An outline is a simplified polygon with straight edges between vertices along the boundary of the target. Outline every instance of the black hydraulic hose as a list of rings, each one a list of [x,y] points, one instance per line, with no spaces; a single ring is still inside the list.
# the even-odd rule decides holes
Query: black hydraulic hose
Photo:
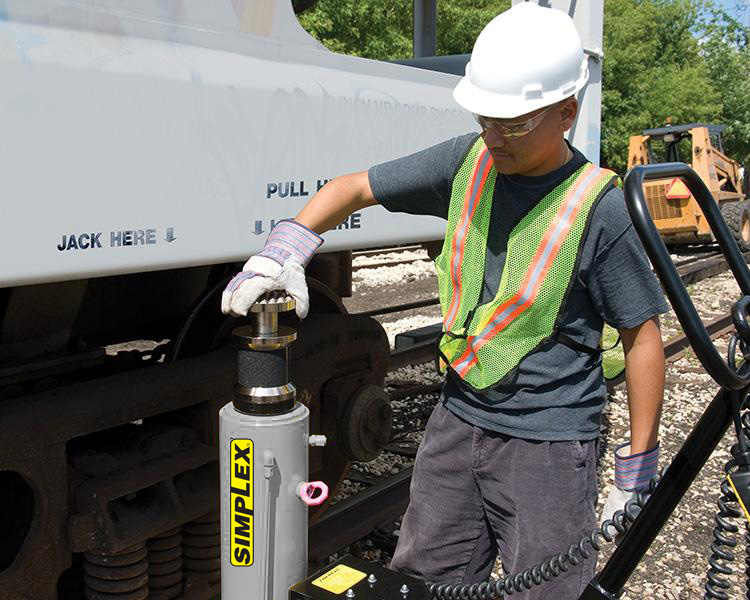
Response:
[[[220,279],[200,300],[191,312],[183,327],[179,333],[171,350],[167,355],[164,362],[177,362],[185,340],[192,326],[207,303],[215,298],[220,290],[226,287],[233,276],[229,275]]]
[[[591,552],[598,552],[602,547],[604,542],[611,542],[628,530],[653,492],[662,476],[658,476],[649,483],[648,490],[637,493],[635,497],[627,502],[622,510],[616,511],[611,519],[605,520],[600,527],[595,529],[565,550],[519,573],[507,576],[494,581],[469,584],[448,584],[428,583],[428,588],[433,597],[439,600],[491,600],[531,589],[534,586],[541,585],[567,571],[572,567],[578,565],[580,561],[589,557]]]

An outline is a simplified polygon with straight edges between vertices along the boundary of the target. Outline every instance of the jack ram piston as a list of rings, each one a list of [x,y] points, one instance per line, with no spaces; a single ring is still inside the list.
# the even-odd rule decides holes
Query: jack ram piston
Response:
[[[238,361],[238,379],[231,402],[220,410],[220,429],[222,556],[221,563],[222,597],[230,600],[244,598],[266,600],[287,598],[290,587],[305,577],[307,568],[308,506],[320,505],[327,498],[328,488],[322,481],[308,482],[308,446],[325,445],[325,436],[309,436],[309,409],[296,401],[296,393],[288,374],[288,347],[296,338],[296,330],[278,324],[279,313],[294,310],[294,300],[282,293],[272,293],[261,298],[251,309],[254,324],[236,329],[233,334],[239,344]]]

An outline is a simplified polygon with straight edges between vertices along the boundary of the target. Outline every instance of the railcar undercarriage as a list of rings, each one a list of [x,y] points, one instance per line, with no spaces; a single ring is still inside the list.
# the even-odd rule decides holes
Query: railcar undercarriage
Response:
[[[218,592],[218,409],[230,400],[237,369],[229,334],[238,321],[221,316],[218,299],[227,279],[239,266],[225,265],[4,289],[0,306],[0,440],[0,597],[40,599],[87,598],[209,598]],[[390,438],[390,403],[382,387],[389,359],[389,344],[381,325],[369,317],[346,315],[340,297],[351,294],[351,252],[320,255],[309,269],[327,283],[311,279],[311,316],[295,326],[300,334],[290,354],[290,370],[301,400],[310,410],[313,429],[328,436],[328,445],[310,450],[310,476],[336,485],[345,475],[351,460],[372,460]],[[318,508],[312,518],[320,517],[328,503]]]

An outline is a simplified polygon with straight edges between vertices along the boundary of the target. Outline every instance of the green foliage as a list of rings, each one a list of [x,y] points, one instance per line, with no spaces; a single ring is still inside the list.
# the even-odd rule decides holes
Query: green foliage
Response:
[[[412,27],[411,0],[392,0],[385,2],[378,0],[319,0],[314,8],[299,16],[300,22],[305,29],[328,48],[335,52],[381,60],[402,59],[410,57],[412,53],[412,44],[411,33]]]
[[[715,121],[721,110],[721,98],[714,86],[693,31],[698,22],[700,6],[692,0],[607,0],[605,8],[602,127],[602,163],[621,173],[625,173],[629,137],[647,128],[662,126],[670,116],[673,123],[686,123],[698,121]]]
[[[437,0],[437,51],[438,55],[459,54],[466,54],[471,52],[476,38],[486,24],[496,16],[509,8],[511,4],[511,0]]]
[[[718,121],[727,126],[723,137],[725,153],[750,168],[750,30],[722,11],[714,8],[701,41],[701,48],[713,82],[721,96],[722,108]]]
[[[299,18],[304,28],[332,51],[380,60],[406,59],[412,56],[412,0],[393,0],[386,2],[379,0],[319,0],[314,8],[303,13]],[[437,0],[437,54],[457,54],[470,53],[477,36],[486,23],[510,6],[510,0]]]

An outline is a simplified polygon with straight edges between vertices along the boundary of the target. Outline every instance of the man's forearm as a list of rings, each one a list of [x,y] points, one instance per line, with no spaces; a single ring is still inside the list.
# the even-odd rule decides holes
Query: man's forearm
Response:
[[[351,213],[376,203],[370,187],[366,171],[359,172],[335,178],[329,182],[317,193],[312,198],[294,219],[319,234],[320,234],[336,226],[347,218]]]
[[[658,318],[654,318],[635,328],[626,330],[620,330],[625,351],[626,381],[630,418],[631,444],[630,453],[634,454],[650,450],[656,445],[663,401],[665,370],[665,362]]]

